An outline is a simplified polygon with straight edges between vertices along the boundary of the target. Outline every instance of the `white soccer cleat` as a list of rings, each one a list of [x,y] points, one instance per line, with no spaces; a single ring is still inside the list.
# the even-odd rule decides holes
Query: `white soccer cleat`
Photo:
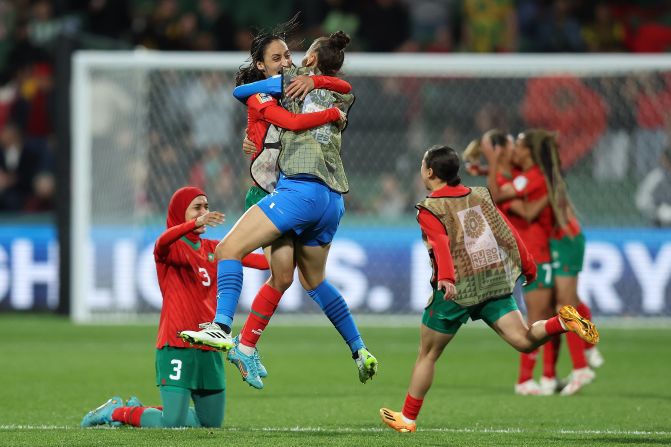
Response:
[[[202,345],[211,347],[221,351],[227,351],[233,348],[235,344],[230,334],[224,332],[215,322],[209,322],[198,325],[202,329],[199,331],[181,331],[178,336],[185,341],[195,345]]]
[[[605,360],[599,350],[594,346],[584,351],[587,361],[590,367],[594,369],[600,367],[604,364]]]
[[[541,389],[539,385],[532,379],[530,379],[521,383],[515,384],[514,390],[515,394],[527,396],[528,395],[541,395]]]
[[[584,367],[576,370],[573,370],[570,375],[568,384],[561,390],[560,395],[564,396],[568,396],[576,394],[581,388],[593,381],[596,375],[592,369],[588,367]]]
[[[540,390],[540,395],[547,396],[555,394],[559,389],[559,382],[556,377],[551,378],[543,376],[542,375],[539,386]]]

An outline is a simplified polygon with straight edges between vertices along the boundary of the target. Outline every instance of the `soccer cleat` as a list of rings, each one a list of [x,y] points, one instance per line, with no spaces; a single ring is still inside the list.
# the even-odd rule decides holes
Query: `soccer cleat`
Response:
[[[594,324],[587,319],[582,317],[573,306],[567,305],[561,308],[559,312],[559,317],[569,331],[576,333],[580,338],[589,343],[594,344],[599,343],[599,334]]]
[[[359,373],[359,380],[363,383],[370,379],[377,373],[378,365],[378,361],[366,348],[362,348],[357,351],[357,357],[354,359]]]
[[[261,361],[260,354],[258,350],[258,348],[256,348],[254,352],[254,356],[256,360],[257,364],[258,374],[260,378],[264,378],[268,376],[267,370]],[[239,342],[240,334],[233,339],[235,346],[237,346]]]
[[[211,347],[221,351],[228,351],[233,348],[234,343],[230,335],[222,330],[216,323],[212,322],[199,324],[201,331],[181,331],[178,336],[185,341],[195,345],[202,345]]]
[[[114,410],[123,406],[123,401],[119,396],[115,396],[97,408],[88,412],[81,421],[81,427],[84,428],[113,423],[112,416]]]
[[[560,386],[559,382],[556,377],[551,378],[543,376],[540,381],[539,385],[540,393],[538,394],[545,396],[553,395],[560,390]]]
[[[237,345],[229,351],[227,356],[227,360],[234,364],[240,372],[243,380],[253,387],[259,389],[263,389],[263,383],[260,378],[257,363],[257,357],[253,354],[248,356],[242,353]]]
[[[541,395],[541,389],[539,385],[532,378],[524,382],[515,384],[514,390],[515,394],[524,396],[531,395]]]
[[[584,350],[585,356],[590,367],[594,369],[600,367],[604,364],[605,360],[599,350],[595,347],[591,347],[591,348]]]
[[[593,381],[596,375],[589,367],[586,367],[575,370],[570,373],[568,384],[561,390],[560,395],[564,396],[568,396],[576,394],[581,388]]]
[[[408,423],[404,421],[401,412],[395,412],[386,408],[382,408],[378,411],[382,420],[386,425],[395,430],[402,433],[415,432],[416,430],[416,422]]]
[[[139,399],[135,396],[130,396],[128,400],[126,400],[125,406],[128,407],[142,407],[143,405]]]

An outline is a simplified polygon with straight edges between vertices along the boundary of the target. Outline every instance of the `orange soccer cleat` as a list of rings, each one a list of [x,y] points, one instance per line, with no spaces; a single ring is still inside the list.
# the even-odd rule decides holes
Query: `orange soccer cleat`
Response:
[[[379,412],[381,418],[384,423],[393,429],[401,433],[414,432],[416,431],[416,423],[408,423],[404,421],[401,412],[395,412],[386,408],[381,408]]]
[[[592,344],[597,344],[599,341],[599,334],[594,324],[589,320],[581,316],[573,306],[567,305],[561,308],[558,315],[568,330],[577,334],[582,339]]]

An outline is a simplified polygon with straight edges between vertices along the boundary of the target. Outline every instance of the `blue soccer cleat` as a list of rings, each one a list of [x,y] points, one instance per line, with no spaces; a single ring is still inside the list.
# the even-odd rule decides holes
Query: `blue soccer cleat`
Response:
[[[255,349],[254,356],[256,360],[257,364],[258,374],[260,378],[264,378],[268,376],[268,373],[264,365],[262,364],[259,352],[257,347],[257,349]],[[233,339],[233,341],[236,347],[237,346],[239,342],[240,334]]]
[[[144,406],[141,402],[137,397],[133,395],[134,396],[130,396],[128,400],[126,400],[125,406],[128,407],[140,407]]]
[[[97,408],[87,413],[82,420],[80,425],[84,428],[107,424],[118,426],[119,423],[113,425],[112,415],[114,410],[124,406],[123,401],[120,397],[115,396]]]
[[[227,353],[227,360],[234,364],[240,372],[244,381],[248,383],[251,386],[258,389],[263,389],[263,383],[260,378],[257,364],[258,358],[255,354],[250,355],[246,355],[241,352],[238,345],[236,345]]]

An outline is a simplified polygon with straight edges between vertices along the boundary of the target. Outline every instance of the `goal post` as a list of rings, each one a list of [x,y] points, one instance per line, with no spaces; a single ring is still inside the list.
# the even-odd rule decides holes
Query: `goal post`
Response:
[[[600,315],[670,315],[671,308],[665,292],[645,286],[640,267],[664,261],[670,234],[652,229],[644,203],[637,204],[636,190],[669,144],[667,132],[671,102],[671,57],[648,55],[494,55],[376,54],[348,53],[343,71],[357,97],[343,141],[343,155],[352,190],[346,197],[347,211],[333,245],[326,273],[357,313],[406,315],[421,313],[430,290],[428,260],[415,219],[413,205],[425,193],[416,175],[422,154],[431,144],[447,144],[460,151],[487,128],[500,127],[515,133],[533,126],[559,131],[563,161],[571,191],[589,240],[586,263],[580,282],[581,294]],[[243,210],[243,197],[249,183],[248,162],[240,147],[246,121],[245,108],[231,96],[236,71],[247,59],[247,53],[175,53],[138,50],[127,52],[78,51],[73,57],[71,132],[72,136],[71,317],[75,322],[123,322],[156,317],[161,305],[152,254],[153,243],[165,226],[165,211],[173,191],[186,184],[196,184],[208,191],[211,207],[227,213],[227,225],[207,232],[206,237],[220,239]],[[320,312],[295,283],[282,300],[280,311],[307,314]],[[247,308],[266,273],[246,269],[241,308]],[[484,181],[463,173],[462,179],[473,186]]]

